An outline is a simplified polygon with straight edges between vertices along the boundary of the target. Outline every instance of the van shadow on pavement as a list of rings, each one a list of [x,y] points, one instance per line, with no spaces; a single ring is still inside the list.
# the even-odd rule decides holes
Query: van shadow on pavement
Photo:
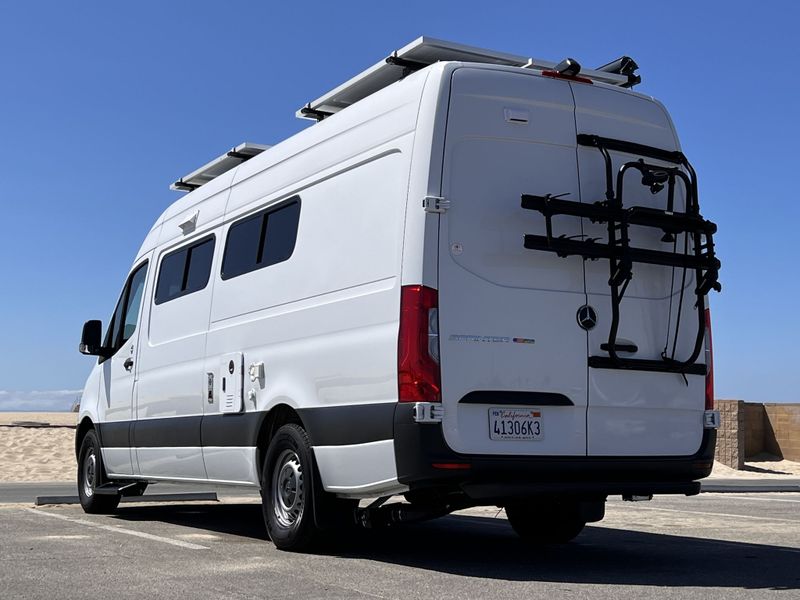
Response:
[[[736,587],[746,589],[800,589],[800,550],[787,547],[639,532],[601,527],[587,527],[575,541],[565,545],[534,547],[519,539],[505,520],[479,517],[450,516],[432,521],[389,529],[348,531],[346,538],[329,544],[318,553],[349,559],[358,558],[465,576],[504,580],[688,587]],[[236,542],[235,537],[262,540],[268,543],[259,505],[160,506],[123,507],[114,515],[119,520],[164,522],[232,536],[223,543]]]

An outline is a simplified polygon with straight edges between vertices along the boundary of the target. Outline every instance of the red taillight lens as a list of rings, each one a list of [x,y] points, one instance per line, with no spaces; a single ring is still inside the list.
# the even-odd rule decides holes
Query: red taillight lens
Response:
[[[440,369],[436,359],[438,355],[438,294],[436,290],[420,285],[402,286],[398,348],[398,389],[400,402],[440,401]]]
[[[713,356],[711,322],[710,309],[705,309],[705,356],[707,368],[707,372],[705,386],[705,410],[713,410],[714,406],[714,381]]]
[[[542,70],[541,75],[548,77],[567,80],[584,83],[593,84],[593,82],[591,79],[577,75],[567,75],[554,70]]]
[[[471,465],[468,463],[432,463],[432,467],[443,470],[466,470],[471,469]]]

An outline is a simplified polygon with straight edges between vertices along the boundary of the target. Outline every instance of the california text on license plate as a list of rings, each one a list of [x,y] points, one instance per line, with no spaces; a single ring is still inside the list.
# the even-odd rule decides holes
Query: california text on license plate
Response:
[[[541,408],[489,408],[489,416],[490,438],[494,440],[539,440],[543,438],[543,421]]]

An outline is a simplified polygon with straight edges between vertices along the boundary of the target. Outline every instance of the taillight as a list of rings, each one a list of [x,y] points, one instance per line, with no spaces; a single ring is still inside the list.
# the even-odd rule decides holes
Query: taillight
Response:
[[[440,401],[440,382],[438,324],[438,294],[436,290],[420,285],[402,286],[398,347],[398,389],[400,402]]]
[[[467,463],[432,463],[432,467],[443,470],[466,470],[471,469],[471,464]]]
[[[706,308],[705,311],[705,359],[707,367],[707,371],[705,385],[705,410],[714,410],[714,381],[713,356],[711,322],[710,309]]]
[[[542,70],[541,75],[543,76],[560,79],[584,83],[593,84],[593,82],[591,79],[577,75],[569,75],[553,70]]]

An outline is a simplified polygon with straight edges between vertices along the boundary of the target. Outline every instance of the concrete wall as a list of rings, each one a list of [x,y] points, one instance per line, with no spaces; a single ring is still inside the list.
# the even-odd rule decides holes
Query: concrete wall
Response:
[[[745,412],[743,408],[744,402],[736,400],[716,400],[715,404],[721,415],[721,426],[718,432],[716,444],[716,460],[734,469],[743,469],[745,460],[745,431],[744,420]]]
[[[745,458],[749,458],[764,452],[770,452],[765,447],[765,431],[767,418],[763,403],[752,403],[744,402],[741,407],[744,412],[744,420],[745,446],[744,450]]]
[[[783,404],[772,403],[763,405],[766,413],[765,450],[766,451],[788,460],[800,461],[800,404]]]
[[[721,414],[721,427],[718,433],[716,449],[716,459],[726,465],[736,469],[743,469],[745,460],[766,452],[782,459],[800,461],[800,404],[748,403],[737,400],[716,400],[716,405]]]

